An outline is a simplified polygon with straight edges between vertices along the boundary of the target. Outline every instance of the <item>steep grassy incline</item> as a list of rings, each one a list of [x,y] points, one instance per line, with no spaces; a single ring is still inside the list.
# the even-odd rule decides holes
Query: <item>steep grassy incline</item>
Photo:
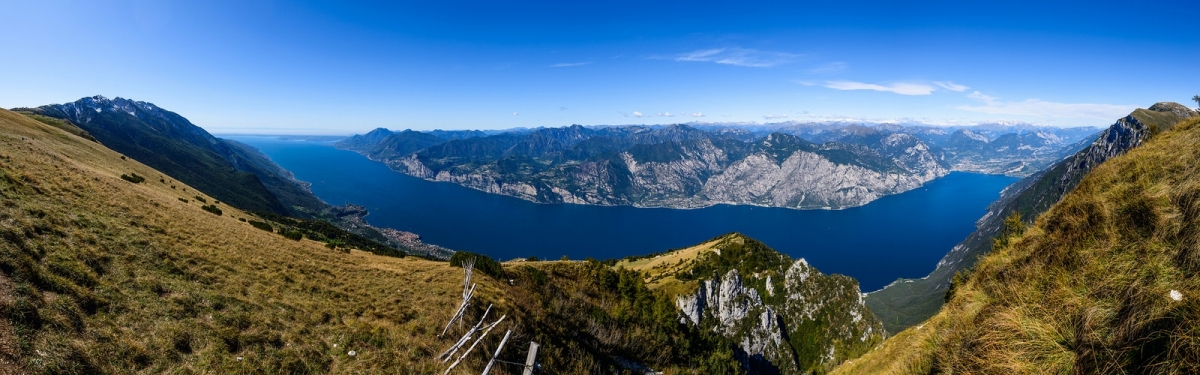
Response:
[[[431,357],[450,344],[434,339],[460,298],[462,272],[443,263],[412,258],[398,259],[354,251],[347,254],[309,240],[296,241],[255,228],[238,218],[256,218],[178,182],[168,183],[172,178],[92,142],[9,111],[0,112],[0,373],[210,373],[411,372],[430,373],[444,368]],[[499,297],[498,283],[487,277],[477,277],[481,302]],[[463,368],[482,369],[476,357]],[[200,206],[216,207],[222,215],[203,210]]]
[[[869,293],[866,299],[868,304],[884,323],[889,332],[897,332],[920,323],[937,313],[943,303],[945,294],[955,274],[972,267],[978,257],[991,250],[993,239],[1003,230],[1005,219],[1014,214],[1020,215],[1025,222],[1030,222],[1069,192],[1095,167],[1144,143],[1156,134],[1169,129],[1178,122],[1198,114],[1184,106],[1170,102],[1155,103],[1147,109],[1137,109],[1127,116],[1118,120],[1099,135],[1095,141],[1074,155],[1058,162],[1046,169],[1015,183],[1003,192],[1000,199],[990,205],[987,214],[977,222],[977,230],[956,246],[938,263],[937,268],[926,277],[919,279],[901,279],[881,290]]]
[[[1154,137],[1140,147],[1094,168],[1074,189],[1033,223],[1023,234],[1003,237],[994,250],[977,263],[972,274],[951,286],[952,298],[940,313],[924,323],[900,333],[860,359],[837,368],[840,373],[1200,373],[1200,203],[1200,119],[1191,118]]]
[[[145,163],[162,172],[244,209],[268,211],[286,214],[289,208],[267,189],[257,175],[234,164],[238,157],[230,147],[181,116],[148,103],[118,98],[111,100],[98,95],[69,103],[42,106],[37,108],[21,108],[22,112],[68,121],[81,128],[107,147]]]

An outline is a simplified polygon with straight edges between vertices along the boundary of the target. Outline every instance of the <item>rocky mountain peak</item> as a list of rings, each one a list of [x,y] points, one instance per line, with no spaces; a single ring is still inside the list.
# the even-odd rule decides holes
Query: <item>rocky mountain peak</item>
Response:
[[[1171,113],[1182,118],[1190,118],[1199,115],[1196,111],[1178,103],[1172,102],[1159,102],[1148,108],[1150,111]]]

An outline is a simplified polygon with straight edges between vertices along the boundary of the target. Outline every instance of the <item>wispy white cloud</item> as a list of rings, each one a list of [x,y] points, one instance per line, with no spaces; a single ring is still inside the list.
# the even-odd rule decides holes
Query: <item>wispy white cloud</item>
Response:
[[[992,97],[982,93],[978,91],[975,91],[966,95],[969,98],[977,100],[984,102],[994,102],[997,98]]]
[[[661,112],[663,113],[658,113],[657,116],[662,117],[674,117],[674,115],[669,112]]]
[[[514,117],[519,116],[519,113],[517,112],[513,112],[512,115]]]
[[[997,98],[975,91],[966,97],[979,101],[982,105],[964,105],[956,107],[961,110],[996,115],[1007,115],[1062,118],[1081,118],[1107,120],[1122,117],[1138,107],[1134,105],[1125,105],[1090,103],[1064,103],[1045,101],[1038,99],[1027,99],[1023,101],[1003,101]]]
[[[701,117],[705,117],[705,115],[701,112],[697,112],[689,114],[692,117],[697,117],[697,118]]]
[[[799,60],[803,55],[788,53],[739,48],[717,48],[715,49],[698,50],[673,56],[674,61],[693,62],[710,62],[737,66],[766,68],[790,63]]]
[[[634,117],[638,117],[639,118],[644,117],[644,116],[641,112],[637,111],[633,111],[632,114]]]
[[[958,84],[948,81],[935,81],[932,83],[947,90],[957,92],[961,92],[965,91],[970,88],[966,86]]]
[[[847,63],[841,62],[829,62],[810,69],[807,71],[812,74],[835,74],[840,73],[846,71],[849,67]]]
[[[576,62],[574,63],[560,63],[549,65],[549,67],[556,68],[571,67],[582,66],[592,64],[592,62]]]
[[[831,89],[842,90],[869,90],[885,92],[890,92],[903,95],[930,95],[935,89],[934,87],[926,84],[908,83],[894,83],[886,85],[874,84],[850,81],[827,81],[823,86]]]
[[[788,114],[773,115],[775,114],[767,114],[762,116],[765,120],[782,119],[788,118]]]

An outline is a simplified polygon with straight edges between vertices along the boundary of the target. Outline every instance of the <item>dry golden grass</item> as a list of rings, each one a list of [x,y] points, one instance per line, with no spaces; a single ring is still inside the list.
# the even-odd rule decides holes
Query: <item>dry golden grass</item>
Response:
[[[1016,374],[1122,373],[1185,374],[1200,371],[1200,230],[1200,118],[1180,123],[1136,149],[1093,170],[1076,189],[1040,218],[1022,235],[984,257],[939,314],[920,326],[904,331],[860,359],[836,369],[836,373],[993,373]]]
[[[221,217],[202,210],[193,197],[204,194],[99,145],[14,113],[0,109],[0,307],[0,373],[434,373],[444,368],[432,358],[454,340],[435,338],[461,298],[461,271],[442,262],[382,257],[356,251],[346,255],[309,240],[295,241],[257,229],[236,219],[252,216],[221,203]],[[498,281],[480,276],[477,306],[489,302],[505,303]],[[463,373],[481,371],[481,359],[474,358],[461,367]],[[132,172],[147,178],[137,185],[119,178]]]
[[[696,281],[685,282],[677,279],[673,275],[691,267],[694,261],[703,254],[711,251],[726,239],[719,238],[690,247],[674,251],[658,256],[631,261],[625,260],[619,261],[613,268],[623,268],[641,273],[646,276],[647,286],[652,289],[662,291],[670,295],[677,295],[695,288]],[[730,239],[739,243],[744,240],[739,236]]]

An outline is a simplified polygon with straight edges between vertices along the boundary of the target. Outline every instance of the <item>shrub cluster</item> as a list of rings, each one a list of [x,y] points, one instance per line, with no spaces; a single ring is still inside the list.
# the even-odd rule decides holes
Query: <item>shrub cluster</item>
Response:
[[[296,231],[302,236],[316,241],[327,242],[331,240],[338,240],[344,243],[343,247],[354,248],[380,255],[404,258],[407,254],[403,251],[390,247],[381,242],[387,240],[377,232],[373,234],[380,240],[375,240],[361,235],[349,232],[325,221],[300,219],[263,211],[255,211],[255,215],[284,227],[286,230],[281,229],[281,233],[288,231]]]
[[[253,220],[249,220],[248,223],[254,227],[262,230],[270,232],[274,232],[274,228],[269,224],[265,222],[257,221]]]
[[[222,215],[222,210],[221,210],[217,207],[214,205],[205,205],[201,207],[204,210],[219,216]]]
[[[194,196],[194,199],[200,202],[204,203],[208,203],[206,199],[202,197],[197,195],[198,196]]]
[[[141,176],[131,172],[129,175],[122,174],[120,177],[124,180],[134,183],[139,183],[144,182],[145,178]]]
[[[492,258],[486,255],[463,251],[458,251],[453,254],[449,261],[451,266],[461,267],[464,262],[474,257],[475,261],[474,269],[478,270],[483,273],[493,277],[499,279],[504,277],[504,272],[502,266]]]

